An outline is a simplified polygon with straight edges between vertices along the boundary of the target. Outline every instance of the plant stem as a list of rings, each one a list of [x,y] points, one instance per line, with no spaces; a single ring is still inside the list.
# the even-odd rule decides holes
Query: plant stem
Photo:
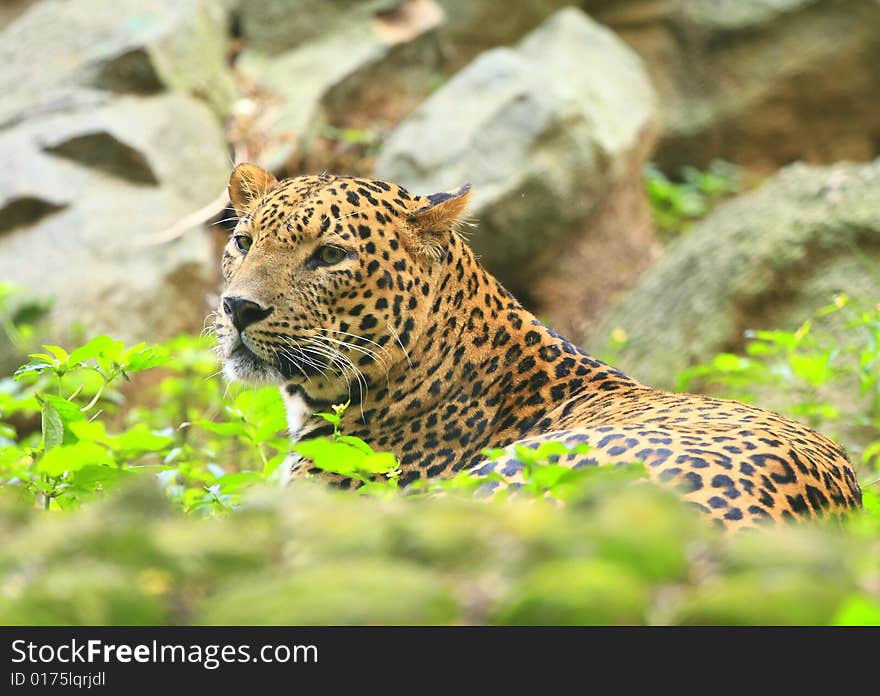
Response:
[[[95,406],[102,395],[104,390],[109,383],[108,379],[102,375],[104,381],[103,383],[90,402],[85,406],[81,408],[81,412],[85,413]]]
[[[268,461],[263,451],[261,443],[254,443],[257,452],[262,462],[263,466],[263,472],[268,466]]]

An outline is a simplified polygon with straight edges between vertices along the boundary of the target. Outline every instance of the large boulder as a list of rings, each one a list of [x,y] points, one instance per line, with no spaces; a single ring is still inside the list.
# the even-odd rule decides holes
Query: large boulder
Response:
[[[470,180],[475,190],[471,213],[479,225],[467,235],[483,262],[516,294],[526,300],[561,330],[569,332],[600,310],[608,298],[638,274],[652,257],[652,230],[642,189],[641,169],[652,143],[654,111],[653,91],[638,57],[607,30],[573,7],[556,13],[514,48],[496,48],[481,55],[422,104],[388,137],[377,157],[375,174],[423,194],[446,190]]]
[[[668,247],[664,255],[605,317],[588,342],[593,351],[602,354],[615,336],[629,338],[613,357],[616,365],[649,385],[674,388],[677,375],[694,364],[705,362],[719,352],[741,349],[746,329],[795,329],[840,292],[872,302],[880,293],[880,159],[870,164],[840,164],[828,167],[813,167],[802,164],[789,166],[758,189],[726,203]]]
[[[114,93],[151,94],[166,90],[187,92],[207,101],[218,114],[226,114],[235,95],[235,86],[226,62],[227,20],[222,7],[209,0],[156,0],[148,4],[135,0],[45,0],[32,6],[2,31],[0,42],[0,127],[38,115],[107,103]]]
[[[53,298],[51,340],[62,340],[73,323],[90,333],[105,332],[127,341],[156,340],[200,328],[208,311],[205,294],[216,285],[216,259],[208,230],[197,228],[168,244],[153,244],[155,236],[197,207],[215,198],[223,188],[229,170],[224,134],[212,112],[202,103],[183,94],[119,97],[92,111],[51,115],[0,132],[0,277],[22,287],[28,296]]]
[[[132,0],[43,0],[26,9],[0,32],[0,228],[0,279],[21,286],[25,295],[54,301],[45,340],[66,341],[74,325],[87,334],[105,332],[127,341],[153,341],[200,328],[208,311],[205,294],[216,285],[216,259],[209,232],[198,228],[167,244],[153,243],[158,235],[188,214],[214,200],[223,189],[230,161],[219,115],[227,113],[236,90],[226,62],[227,25],[224,7],[208,0],[160,0],[146,4]],[[13,346],[0,344],[0,363],[5,368],[15,361]]]
[[[577,4],[571,0],[518,0],[513,9],[510,4],[493,0],[437,0],[444,10],[445,18],[441,32],[452,68],[468,62],[481,52],[498,46],[513,44],[558,10],[566,6]]]
[[[582,0],[581,6],[613,29],[642,56],[660,98],[662,132],[655,159],[668,168],[691,164],[704,165],[714,158],[724,158],[765,172],[795,160],[828,163],[842,159],[869,160],[876,155],[880,129],[880,69],[880,3],[873,0]]]
[[[2,28],[23,13],[28,7],[36,2],[36,0],[5,0],[4,4],[0,6],[0,28]]]
[[[425,95],[432,72],[439,66],[440,56],[434,31],[442,19],[442,12],[432,0],[404,0],[395,3],[377,2],[361,3],[346,21],[342,8],[329,3],[301,2],[302,8],[289,19],[302,28],[321,24],[320,17],[331,17],[321,31],[293,32],[287,40],[295,47],[277,54],[280,43],[268,39],[276,33],[268,28],[265,40],[252,39],[239,56],[236,66],[241,75],[255,86],[265,107],[251,130],[260,142],[257,161],[268,169],[293,173],[313,163],[323,169],[333,165],[322,152],[306,164],[304,160],[313,150],[319,137],[327,133],[328,128],[369,128],[371,123],[358,121],[359,114],[369,114],[369,118],[396,122]],[[244,17],[260,12],[274,17],[284,3],[265,2],[243,5]],[[376,14],[377,9],[398,5],[396,11]]]
[[[481,52],[497,46],[516,42],[558,9],[574,3],[570,0],[518,0],[514,12],[508,4],[490,0],[332,0],[231,0],[236,4],[243,39],[250,48],[266,55],[277,55],[310,43],[321,37],[339,32],[345,28],[375,20],[386,20],[402,14],[430,11],[427,6],[438,8],[443,19],[439,32],[443,40],[448,67],[453,70],[468,62]],[[346,60],[341,53],[338,58]]]
[[[265,55],[276,55],[309,43],[324,35],[332,34],[348,26],[365,22],[383,14],[392,13],[410,0],[310,0],[239,0],[237,9],[243,38],[251,48]]]

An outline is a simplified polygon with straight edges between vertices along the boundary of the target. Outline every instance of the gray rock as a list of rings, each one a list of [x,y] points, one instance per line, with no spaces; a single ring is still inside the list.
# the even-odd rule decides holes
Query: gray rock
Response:
[[[238,69],[268,94],[270,103],[258,129],[266,141],[259,164],[275,171],[293,163],[293,168],[310,149],[326,124],[342,125],[351,114],[360,111],[359,104],[372,98],[365,85],[376,85],[385,92],[385,102],[392,101],[404,82],[412,83],[422,77],[421,84],[437,58],[430,50],[431,35],[443,15],[432,3],[419,1],[402,4],[412,12],[399,16],[353,20],[279,55],[266,54],[261,48],[243,50],[237,64]],[[427,49],[416,57],[411,54],[422,46]]]
[[[785,15],[800,11],[817,4],[817,0],[689,0],[682,4],[682,13],[688,19],[706,28],[724,31],[738,31],[759,28]]]
[[[209,0],[158,0],[148,3],[131,0],[79,0],[75,2],[45,0],[29,8],[0,34],[0,128],[45,113],[67,112],[74,108],[88,108],[107,102],[112,93],[152,94],[164,90],[188,92],[207,101],[218,114],[226,114],[234,97],[235,87],[226,63],[226,17],[221,6]]]
[[[610,32],[575,8],[561,10],[525,38],[515,49],[499,48],[484,53],[441,88],[395,130],[385,142],[376,160],[376,174],[423,194],[448,189],[470,180],[474,188],[472,214],[480,223],[468,238],[485,263],[516,293],[563,322],[611,275],[624,284],[651,252],[651,232],[641,188],[640,169],[652,141],[653,91],[638,58]],[[583,267],[565,269],[576,276],[558,275],[560,258],[579,258],[584,244],[589,245],[590,229],[605,225],[601,218],[610,210],[606,203],[631,188],[639,192],[630,198],[635,215],[644,223],[635,229],[619,218],[613,233],[607,235],[609,259],[624,246],[634,254],[623,268],[606,265],[594,275],[585,275]],[[565,297],[545,298],[537,280],[550,272],[563,279],[555,286]]]
[[[656,386],[674,387],[677,375],[688,367],[711,359],[717,352],[741,349],[745,329],[795,329],[840,292],[870,301],[880,296],[880,205],[880,159],[868,165],[840,164],[825,168],[791,165],[760,187],[725,204],[669,246],[663,258],[643,276],[635,287],[608,313],[588,342],[594,352],[604,353],[613,333],[623,331],[629,340],[614,356],[614,363],[643,382]]]
[[[515,5],[495,0],[437,0],[444,10],[446,17],[441,31],[449,50],[452,67],[460,66],[474,58],[479,53],[494,47],[512,44],[516,42],[556,11],[568,5],[577,4],[567,0],[518,0]]]
[[[0,132],[0,219],[5,221],[0,233],[0,277],[23,287],[29,296],[54,297],[51,340],[63,340],[72,323],[80,324],[89,334],[103,332],[127,341],[156,340],[200,328],[208,309],[204,294],[216,284],[216,259],[207,229],[194,229],[170,244],[154,245],[147,241],[196,208],[215,198],[224,187],[228,171],[228,157],[223,133],[209,107],[181,93],[148,97],[125,96],[92,112],[50,116]],[[131,172],[125,165],[135,163]]]
[[[247,0],[239,3],[238,8],[242,34],[250,48],[266,55],[278,54],[315,41],[320,37],[334,33],[351,25],[366,22],[381,14],[390,12],[412,0],[320,0]],[[346,60],[342,53],[337,57]]]
[[[875,156],[880,132],[880,69],[880,4],[874,0],[633,0],[621,2],[582,0],[582,6],[617,32],[643,59],[659,95],[662,131],[655,158],[668,169],[684,165],[704,165],[715,158],[723,158],[767,172],[794,160],[828,163],[843,159],[869,160]]]
[[[30,5],[34,4],[37,0],[5,0],[4,4],[0,6],[0,29],[10,23],[26,10]]]

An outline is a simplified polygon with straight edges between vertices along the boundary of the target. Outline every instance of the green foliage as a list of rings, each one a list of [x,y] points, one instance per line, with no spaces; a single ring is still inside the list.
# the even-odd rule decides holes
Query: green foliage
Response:
[[[277,389],[236,390],[226,398],[221,380],[215,379],[219,366],[208,340],[181,337],[161,346],[127,346],[106,336],[98,336],[70,352],[59,346],[47,345],[14,373],[14,379],[0,383],[0,468],[0,480],[47,509],[68,509],[130,477],[148,472],[158,475],[169,495],[187,510],[224,511],[235,506],[241,491],[255,482],[274,479],[288,448],[283,404]],[[161,369],[161,378],[148,406],[126,403],[125,385],[136,374]],[[32,430],[19,436],[12,420],[30,422]],[[27,417],[39,415],[39,429]]]
[[[714,160],[705,171],[690,167],[684,167],[678,180],[671,179],[652,163],[646,165],[644,173],[645,187],[655,224],[663,237],[669,239],[686,231],[693,222],[703,217],[723,198],[739,191],[741,186],[739,170],[736,166],[721,160]]]
[[[623,481],[629,481],[648,477],[643,464],[636,462],[611,466],[593,466],[576,469],[559,463],[560,459],[571,456],[587,454],[591,448],[585,444],[569,446],[557,441],[545,441],[534,447],[515,445],[509,448],[493,448],[485,451],[487,458],[494,461],[509,453],[522,465],[522,486],[515,489],[515,494],[547,498],[568,502],[573,502],[595,495],[609,485],[616,485]],[[505,497],[511,493],[502,489],[500,496]],[[486,479],[477,479],[478,484]]]
[[[16,429],[11,423],[5,423],[6,440],[0,448],[0,481],[17,485],[23,494],[39,500],[47,510],[54,506],[65,508],[119,480],[138,465],[144,456],[161,452],[170,440],[148,432],[141,425],[112,436],[108,435],[103,423],[90,420],[106,412],[113,413],[119,400],[115,387],[118,382],[130,379],[130,375],[161,365],[168,357],[158,349],[141,344],[127,348],[120,342],[100,335],[70,353],[60,346],[46,345],[43,352],[31,353],[29,361],[14,373],[13,380],[4,382],[3,395],[0,399],[0,418],[6,420],[15,415],[40,414],[40,429],[18,439]]]
[[[394,454],[375,451],[366,441],[340,432],[341,417],[350,404],[335,405],[332,412],[316,414],[334,425],[332,437],[303,440],[291,448],[285,434],[286,424],[283,403],[277,388],[248,389],[237,386],[225,388],[217,376],[219,367],[209,340],[180,337],[160,346],[130,346],[101,335],[69,352],[60,346],[46,345],[18,370],[0,393],[0,420],[9,421],[17,415],[39,415],[39,426],[20,437],[11,422],[1,423],[0,482],[15,487],[21,495],[47,509],[68,509],[134,475],[157,474],[167,493],[188,512],[226,512],[236,507],[244,490],[261,482],[278,482],[284,478],[282,463],[291,451],[317,469],[360,481],[359,493],[387,496],[397,492],[399,472]],[[554,462],[559,456],[582,451],[584,447],[569,449],[558,443],[545,443],[535,450],[519,447],[515,455],[524,463],[524,485],[517,495],[551,496],[564,500],[573,499],[590,485],[601,485],[602,477],[643,475],[625,467],[598,474],[592,468],[575,471]],[[472,492],[487,481],[463,472],[451,480],[416,486],[407,492],[412,495],[431,495],[441,492]],[[123,385],[132,375],[156,369],[162,373],[157,385],[146,391],[146,405],[128,403]]]
[[[744,355],[723,354],[683,375],[680,386],[713,388],[747,400],[759,386],[785,393],[791,414],[823,425],[849,418],[822,400],[821,389],[837,380],[849,379],[860,393],[859,425],[875,437],[861,453],[865,510],[839,526],[817,524],[765,529],[730,537],[713,528],[675,494],[646,483],[642,464],[568,469],[563,459],[589,450],[553,442],[486,451],[487,459],[514,455],[523,465],[518,489],[498,488],[491,501],[479,502],[481,488],[502,477],[461,474],[449,480],[419,482],[400,492],[395,458],[340,430],[347,403],[319,415],[334,426],[332,436],[288,445],[282,399],[276,388],[253,389],[223,384],[213,345],[205,338],[180,337],[160,346],[129,346],[101,335],[71,350],[50,344],[33,353],[12,378],[0,380],[0,504],[0,586],[12,601],[0,604],[1,624],[274,624],[443,624],[456,623],[541,624],[879,624],[880,614],[876,559],[880,556],[880,486],[876,485],[880,447],[879,382],[880,306],[863,307],[843,296],[796,331],[753,332]],[[293,453],[317,468],[360,481],[359,495],[331,491],[306,477],[281,490],[285,458]],[[817,329],[821,319],[836,320],[836,333]]]
[[[870,471],[880,471],[880,305],[861,303],[841,294],[794,331],[776,330],[748,331],[744,355],[721,353],[710,362],[688,369],[679,376],[678,388],[682,390],[700,389],[748,402],[754,402],[758,393],[785,394],[785,399],[773,407],[822,430],[834,433],[843,428],[859,430],[863,444],[854,441],[849,448]],[[844,413],[839,404],[830,403],[825,397],[828,388],[840,386],[840,391],[854,394]]]
[[[332,424],[334,431],[331,438],[320,437],[302,441],[295,444],[292,450],[302,457],[307,458],[316,467],[328,473],[341,475],[362,482],[358,490],[363,493],[377,492],[381,494],[397,488],[399,472],[395,455],[390,452],[377,452],[367,443],[359,438],[342,434],[339,429],[342,417],[351,402],[345,404],[332,406],[333,413],[324,412],[316,414]]]
[[[203,518],[182,513],[149,477],[139,477],[93,503],[55,516],[0,495],[0,585],[9,601],[0,603],[0,624],[507,624],[876,624],[879,595],[876,580],[880,524],[866,516],[847,530],[826,525],[784,526],[728,537],[667,490],[620,480],[590,498],[560,507],[542,499],[511,499],[497,505],[458,495],[425,497],[353,495],[301,481],[286,488],[252,487],[235,514]]]

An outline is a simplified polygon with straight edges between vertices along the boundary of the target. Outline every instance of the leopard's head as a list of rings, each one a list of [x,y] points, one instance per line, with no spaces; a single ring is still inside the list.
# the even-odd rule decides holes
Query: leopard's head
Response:
[[[408,359],[407,351],[416,343],[429,320],[440,269],[445,263],[451,237],[468,200],[471,187],[425,197],[413,195],[398,185],[382,181],[326,175],[298,177],[280,181],[255,165],[241,164],[231,174],[228,190],[238,221],[221,258],[225,285],[216,314],[216,332],[227,378],[255,383],[302,386],[312,396],[329,400],[350,394],[357,384],[384,381],[391,369]]]

